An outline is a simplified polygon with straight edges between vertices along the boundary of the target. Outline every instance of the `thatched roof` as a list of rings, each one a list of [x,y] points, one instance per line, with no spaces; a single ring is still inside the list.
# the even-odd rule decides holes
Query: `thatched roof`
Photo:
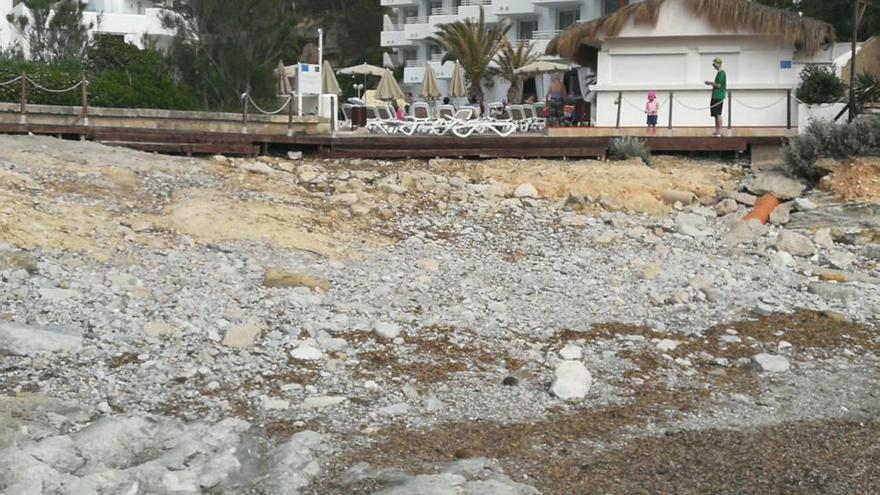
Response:
[[[780,36],[788,43],[792,43],[800,49],[813,53],[836,37],[833,27],[829,24],[810,18],[801,16],[794,12],[769,7],[750,0],[680,0],[697,15],[707,20],[712,27],[722,32],[738,32]],[[609,38],[616,37],[631,19],[635,25],[656,26],[664,0],[647,0],[620,8],[611,15],[575,25],[560,34],[549,43],[545,53],[577,61],[584,44],[598,46],[600,37]]]

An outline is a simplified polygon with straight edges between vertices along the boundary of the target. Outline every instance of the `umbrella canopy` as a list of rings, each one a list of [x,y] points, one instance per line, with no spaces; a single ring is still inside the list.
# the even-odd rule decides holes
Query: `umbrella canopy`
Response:
[[[450,97],[454,98],[458,98],[467,96],[467,84],[466,84],[464,71],[458,62],[456,62],[453,71],[450,92]]]
[[[289,95],[293,92],[287,69],[283,62],[279,60],[279,62],[275,72],[277,83],[277,95]]]
[[[392,71],[385,69],[376,91],[376,97],[381,100],[396,100],[404,98],[404,93],[394,77]]]
[[[329,61],[325,60],[322,69],[322,90],[324,94],[340,94],[341,90],[338,82],[330,64]]]
[[[427,63],[425,70],[424,77],[420,93],[420,96],[427,98],[439,98],[441,95],[436,75],[431,65]]]
[[[363,63],[363,64],[358,65],[342,69],[338,72],[341,74],[348,75],[375,76],[379,77],[383,76],[385,69],[384,68]]]
[[[516,74],[529,74],[533,75],[556,72],[564,72],[570,70],[570,66],[566,64],[539,60],[530,64],[520,67],[513,72]]]

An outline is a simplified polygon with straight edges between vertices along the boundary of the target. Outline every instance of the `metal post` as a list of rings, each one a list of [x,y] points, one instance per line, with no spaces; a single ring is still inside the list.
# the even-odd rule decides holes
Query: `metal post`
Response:
[[[245,92],[242,96],[242,120],[241,133],[246,134],[247,132],[248,110],[248,100],[249,92]]]
[[[289,99],[288,102],[288,126],[287,135],[292,137],[293,133],[293,127],[294,107],[293,92],[288,95]]]
[[[731,91],[727,90],[728,103],[727,101],[728,109],[728,129],[732,129],[732,95]]]
[[[24,125],[27,124],[27,73],[23,71],[21,75],[20,98],[20,124]]]
[[[620,128],[621,109],[622,99],[622,92],[618,93],[617,105],[616,124],[616,128]]]
[[[318,27],[318,64],[319,70],[323,70],[323,29]]]
[[[672,130],[673,115],[674,93],[673,91],[670,91],[669,96],[669,101],[668,124],[668,129]]]
[[[787,91],[787,129],[789,129],[790,130],[792,125],[791,110],[792,107],[791,102],[792,97],[791,96],[791,91],[789,88]]]
[[[858,29],[862,14],[867,6],[867,1],[861,0],[853,0],[852,28],[851,54],[850,63],[849,106],[849,121],[851,122],[856,116],[856,101],[854,88],[855,88],[856,69],[857,47]]]
[[[82,116],[83,126],[89,127],[89,119],[88,96],[88,82],[86,78],[85,73],[83,71],[81,80],[82,84],[82,90],[81,88],[82,97]]]
[[[298,116],[302,117],[303,113],[303,109],[302,111],[303,105],[303,96],[301,92],[298,92],[297,97],[297,108]]]

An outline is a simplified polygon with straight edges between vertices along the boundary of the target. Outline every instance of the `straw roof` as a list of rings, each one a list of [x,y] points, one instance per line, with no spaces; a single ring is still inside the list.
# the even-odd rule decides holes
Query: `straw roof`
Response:
[[[721,32],[739,32],[782,37],[786,42],[810,53],[818,51],[822,45],[834,40],[836,35],[832,25],[810,18],[801,16],[794,12],[773,8],[748,0],[680,0],[698,16],[707,20],[713,28]],[[611,15],[575,25],[557,36],[548,45],[545,53],[577,61],[583,44],[598,46],[599,38],[615,38],[631,20],[636,25],[656,26],[664,0],[647,0],[625,6],[617,10]]]

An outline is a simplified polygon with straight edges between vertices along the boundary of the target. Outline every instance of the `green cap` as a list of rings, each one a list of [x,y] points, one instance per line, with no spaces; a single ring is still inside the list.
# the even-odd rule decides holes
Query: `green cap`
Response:
[[[718,57],[716,57],[713,61],[713,65],[716,66],[721,66],[722,64],[722,59]]]

